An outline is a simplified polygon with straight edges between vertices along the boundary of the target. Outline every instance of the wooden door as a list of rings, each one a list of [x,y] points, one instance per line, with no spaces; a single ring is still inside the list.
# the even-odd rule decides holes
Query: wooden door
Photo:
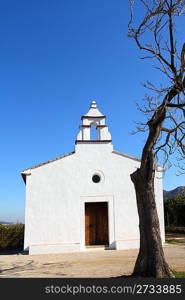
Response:
[[[108,207],[107,202],[97,202],[95,203],[85,203],[85,244],[88,245],[108,245]]]

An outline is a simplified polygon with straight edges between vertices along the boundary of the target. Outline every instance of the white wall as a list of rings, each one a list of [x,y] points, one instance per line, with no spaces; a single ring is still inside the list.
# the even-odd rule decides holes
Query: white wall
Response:
[[[130,174],[139,166],[139,162],[117,154],[112,152],[112,144],[82,144],[76,145],[76,153],[56,161],[31,170],[31,175],[27,177],[26,193],[25,242],[25,248],[30,247],[30,253],[44,253],[82,250],[85,249],[85,244],[84,203],[90,201],[108,201],[109,211],[109,241],[112,248],[122,249],[126,248],[139,247],[138,217],[134,187],[130,179]],[[164,230],[161,179],[156,179],[157,208],[158,208],[162,226],[162,234]],[[98,171],[102,178],[101,183],[92,183],[92,175]]]

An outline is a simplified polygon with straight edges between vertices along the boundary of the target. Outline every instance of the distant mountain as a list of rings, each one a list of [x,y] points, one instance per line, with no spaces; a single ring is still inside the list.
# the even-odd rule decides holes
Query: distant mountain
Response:
[[[177,196],[179,194],[185,193],[185,186],[180,186],[172,190],[168,190],[170,191],[163,190],[163,194],[164,198],[173,198]]]
[[[12,222],[0,221],[0,224],[5,225],[11,225],[15,223]]]

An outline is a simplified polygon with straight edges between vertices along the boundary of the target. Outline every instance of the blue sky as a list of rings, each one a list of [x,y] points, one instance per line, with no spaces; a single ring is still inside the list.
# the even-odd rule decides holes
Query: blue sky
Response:
[[[127,37],[127,26],[129,18],[129,8],[128,1],[118,0],[34,0],[30,1],[20,0],[0,0],[0,7],[0,102],[1,108],[0,113],[1,131],[0,129],[1,150],[0,163],[1,167],[0,178],[0,220],[15,221],[24,221],[24,211],[25,186],[20,174],[21,170],[56,157],[74,150],[74,143],[80,122],[80,117],[88,110],[90,101],[96,100],[100,110],[107,115],[107,120],[113,139],[114,149],[140,158],[144,137],[140,134],[134,136],[129,134],[134,128],[134,121],[142,120],[142,116],[136,109],[135,102],[141,100],[146,92],[140,83],[146,80],[159,78],[156,71],[152,71],[150,63],[139,59],[139,52],[133,41]],[[166,174],[164,180],[164,189],[171,189],[185,184],[185,176],[178,177],[174,175],[176,171],[173,167]],[[184,24],[179,22],[179,27],[182,32]],[[179,40],[184,36],[179,32]]]

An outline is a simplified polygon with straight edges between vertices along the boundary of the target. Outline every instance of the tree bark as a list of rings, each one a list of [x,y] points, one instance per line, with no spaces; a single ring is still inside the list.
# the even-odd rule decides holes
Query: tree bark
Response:
[[[154,149],[158,141],[159,136],[162,131],[168,132],[165,143],[159,147],[157,151],[164,149],[166,145],[171,149],[168,143],[171,136],[173,145],[173,138],[177,146],[184,155],[184,146],[182,142],[184,137],[183,130],[178,123],[178,115],[177,120],[168,113],[169,108],[177,108],[182,109],[184,115],[184,99],[180,99],[180,94],[184,93],[185,85],[185,79],[184,75],[185,69],[185,44],[183,45],[180,58],[180,67],[175,61],[177,54],[173,35],[174,29],[174,25],[173,18],[178,10],[180,11],[183,5],[183,1],[152,1],[151,8],[149,2],[144,0],[140,1],[145,7],[147,13],[137,28],[131,28],[132,19],[133,15],[132,11],[133,1],[130,0],[131,6],[131,19],[129,23],[129,36],[133,38],[139,48],[150,55],[145,58],[153,58],[157,59],[160,65],[159,70],[170,78],[170,86],[167,90],[166,94],[161,104],[156,104],[156,109],[152,108],[152,101],[153,97],[147,99],[149,103],[149,109],[143,110],[150,115],[153,110],[153,115],[147,123],[149,129],[149,133],[142,154],[140,167],[131,175],[131,179],[134,184],[136,195],[139,219],[140,241],[140,248],[133,273],[134,276],[152,277],[174,277],[164,257],[160,232],[159,220],[156,207],[154,187],[155,170]],[[169,46],[167,41],[164,46],[160,39],[161,31],[167,29],[169,32]],[[168,118],[176,126],[168,129],[162,127],[163,123]],[[153,35],[153,41],[148,47],[145,43],[148,31]],[[157,95],[163,95],[165,89],[151,88],[150,84],[145,86],[152,90],[156,91]],[[169,53],[170,61],[166,58],[166,54],[163,56],[165,52]],[[178,133],[179,127],[181,132],[179,140]],[[167,18],[169,22],[164,21],[163,17]],[[167,74],[170,71],[172,75]],[[176,101],[171,103],[172,99]],[[142,39],[143,35],[146,38]]]
[[[134,184],[136,194],[137,206],[139,218],[140,242],[140,248],[132,276],[151,277],[159,278],[170,277],[174,277],[165,259],[162,245],[159,221],[155,199],[154,185],[155,169],[156,169],[153,149],[157,142],[164,121],[166,117],[166,105],[179,93],[175,85],[166,95],[162,104],[148,122],[149,132],[145,145],[143,149],[140,168],[138,168],[135,172],[131,174],[131,179]]]
[[[153,179],[148,182],[143,178],[143,174],[141,169],[139,169],[130,176],[135,186],[137,203],[139,218],[140,242],[140,248],[132,276],[161,278],[168,277],[174,277],[168,266],[165,260],[161,239],[159,221],[155,202],[154,187],[154,183]]]
[[[134,270],[132,275],[138,277],[153,277],[157,278],[174,277],[167,264],[164,255],[161,238],[159,221],[158,216],[155,199],[154,187],[155,167],[153,153],[151,149],[147,155],[147,163],[143,166],[131,174],[131,179],[134,184],[136,193],[137,204],[139,219],[140,241],[140,248],[138,256],[135,265]],[[142,154],[145,156],[145,153]]]

